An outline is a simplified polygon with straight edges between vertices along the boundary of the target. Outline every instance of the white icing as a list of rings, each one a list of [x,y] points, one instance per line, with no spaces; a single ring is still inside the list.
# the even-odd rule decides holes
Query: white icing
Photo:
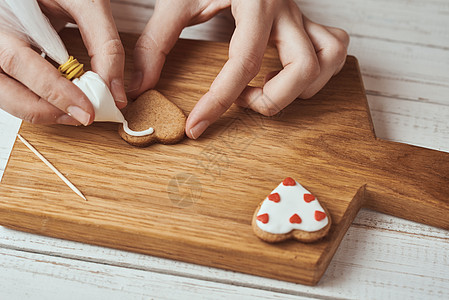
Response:
[[[79,78],[73,79],[72,82],[82,90],[91,102],[94,108],[95,114],[95,122],[112,122],[123,123],[124,130],[127,134],[135,136],[143,136],[152,134],[155,130],[151,127],[143,131],[134,131],[129,128],[128,123],[121,112],[117,107],[109,89],[100,76],[92,71],[88,71]]]
[[[280,201],[277,203],[266,198],[262,204],[258,213],[258,216],[267,213],[270,218],[266,224],[258,220],[256,222],[257,226],[264,231],[274,234],[285,234],[295,229],[310,232],[318,231],[326,226],[329,221],[327,216],[322,220],[318,222],[315,218],[315,211],[325,212],[317,199],[316,199],[308,203],[304,200],[304,194],[311,194],[297,182],[295,186],[284,186],[282,183],[271,192],[280,194]],[[302,222],[298,224],[294,224],[290,223],[290,217],[296,213],[301,218]]]
[[[126,133],[133,136],[144,136],[149,135],[154,133],[154,129],[151,127],[146,130],[142,131],[136,131],[132,130],[128,127],[128,123],[125,119],[123,122],[123,128]]]

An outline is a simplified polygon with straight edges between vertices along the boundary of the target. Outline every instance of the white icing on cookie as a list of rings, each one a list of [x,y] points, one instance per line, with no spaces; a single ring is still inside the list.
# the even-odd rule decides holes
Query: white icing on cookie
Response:
[[[329,220],[323,208],[314,196],[297,182],[291,179],[291,183],[295,182],[295,185],[284,185],[284,183],[279,184],[279,186],[273,190],[271,194],[277,193],[279,195],[268,196],[262,204],[257,215],[256,225],[262,230],[274,234],[285,234],[293,230],[301,230],[309,232],[317,231],[323,228],[328,224]],[[269,200],[270,197],[274,200]]]
[[[151,127],[143,131],[134,131],[129,128],[128,124],[120,110],[116,106],[112,95],[109,89],[100,76],[92,71],[88,71],[79,78],[73,79],[72,82],[82,90],[91,102],[95,111],[95,122],[112,122],[123,123],[124,130],[127,134],[135,136],[143,136],[152,134],[155,130]]]
[[[144,136],[149,135],[154,133],[154,130],[151,126],[149,129],[142,131],[134,131],[129,128],[128,123],[125,119],[123,122],[123,128],[126,133],[133,136]]]

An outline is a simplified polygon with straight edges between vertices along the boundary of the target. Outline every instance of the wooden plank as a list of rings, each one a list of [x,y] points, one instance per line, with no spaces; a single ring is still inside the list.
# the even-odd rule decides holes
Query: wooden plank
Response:
[[[201,280],[194,278],[190,278],[126,268],[119,268],[110,265],[69,259],[7,249],[0,249],[0,289],[0,296],[9,299],[22,299],[26,298],[41,299],[55,299],[63,297],[67,299],[138,299],[146,298],[169,299],[197,299],[213,295],[215,299],[235,299],[243,297],[247,299],[311,299],[302,296],[284,294],[274,291],[260,290],[253,288]]]
[[[112,11],[115,19],[116,25],[120,32],[141,34],[154,10],[154,1],[134,1],[130,2],[114,1],[111,4]],[[187,27],[181,32],[181,38],[188,39],[229,42],[234,28],[234,22],[232,17],[228,12],[219,13],[219,14],[207,22]]]
[[[410,144],[442,151],[449,152],[449,125],[447,121],[449,118],[449,105],[436,104],[432,103],[397,99],[393,102],[391,98],[380,96],[368,95],[368,99],[373,120],[373,122],[376,126],[376,135],[380,138],[393,141]]]
[[[277,155],[292,155],[297,150],[294,144],[284,142],[290,139],[282,136],[279,126],[298,126],[293,122],[285,121],[298,115],[293,110],[281,120],[277,118],[264,118],[252,112],[233,108],[199,141],[187,141],[175,146],[156,146],[146,149],[131,148],[119,139],[113,124],[99,124],[85,128],[76,128],[56,126],[23,126],[21,133],[59,169],[69,173],[65,175],[89,197],[89,203],[74,201],[70,190],[62,190],[57,177],[51,176],[45,166],[39,165],[22,144],[16,144],[9,167],[11,172],[4,177],[1,196],[6,199],[1,221],[9,226],[60,237],[81,240],[111,247],[117,246],[124,249],[221,267],[312,284],[318,281],[361,203],[351,201],[363,183],[357,182],[339,189],[339,196],[335,197],[327,182],[328,172],[321,181],[317,179],[316,194],[332,213],[334,224],[330,239],[311,245],[288,243],[282,244],[283,253],[281,260],[272,247],[258,240],[248,225],[257,203],[265,197],[265,187],[274,186],[288,174],[308,180],[305,175],[295,176],[298,167],[305,173],[306,169],[286,163],[269,164],[273,176],[253,176],[266,170],[266,162],[254,160],[253,153],[282,162],[281,158],[274,158],[272,149],[263,145],[265,139],[258,139],[269,131],[277,132],[287,148],[279,148]],[[158,88],[185,110],[189,111],[200,95],[205,92],[226,58],[227,46],[222,44],[196,43],[183,41],[172,54]],[[344,133],[351,135],[356,128],[372,138],[371,126],[368,122],[362,89],[354,83],[361,83],[353,58],[347,72],[348,83],[344,84],[345,98],[339,101],[344,103],[349,94],[362,105],[350,108],[348,116],[358,112],[365,116],[365,120],[345,121]],[[191,172],[201,184],[202,194],[190,208],[178,207],[167,191],[167,187],[176,175]],[[67,45],[74,45],[70,52],[78,58],[87,57],[80,49],[81,41],[78,37]],[[232,165],[209,165],[211,155],[227,158]],[[279,66],[277,62],[268,56],[262,75]],[[248,193],[244,185],[249,175],[253,178],[252,189],[256,194]],[[223,195],[229,195],[230,199],[249,199],[230,205],[224,200]],[[135,224],[124,231],[120,241],[116,240],[123,224]],[[124,38],[129,51],[135,37]],[[9,201],[15,198],[21,198],[19,207]],[[303,124],[312,124],[313,119],[302,118]],[[141,164],[139,160],[146,161],[150,152],[152,160]],[[293,273],[292,260],[298,260]],[[227,153],[214,153],[215,149],[221,149]],[[315,107],[314,102],[305,102],[310,104],[308,109]],[[119,179],[127,178],[125,186]],[[231,231],[242,233],[230,236]],[[209,228],[206,235],[201,228]],[[68,227],[77,232],[66,232]],[[329,125],[321,123],[322,130]],[[302,131],[296,130],[296,135],[302,135]],[[185,247],[192,255],[187,257]],[[338,103],[333,96],[332,105]],[[46,136],[52,138],[44,143]],[[73,33],[65,39],[75,37]],[[298,251],[304,254],[298,258]]]
[[[333,79],[312,101],[297,101],[276,118],[264,118],[254,113],[233,108],[199,141],[187,141],[175,146],[155,146],[148,149],[132,149],[131,159],[129,146],[118,140],[114,125],[103,124],[82,128],[55,126],[23,126],[21,133],[61,170],[69,171],[71,181],[81,188],[90,201],[86,204],[74,200],[70,190],[61,190],[58,179],[50,176],[45,166],[38,167],[23,145],[17,143],[10,163],[11,171],[6,174],[2,190],[2,223],[13,228],[171,258],[291,281],[314,284],[319,280],[358,209],[365,194],[364,184],[369,183],[366,189],[370,207],[444,227],[447,226],[444,181],[444,163],[433,174],[426,174],[428,181],[418,182],[409,172],[427,172],[426,166],[416,162],[415,157],[428,163],[441,162],[449,159],[447,155],[404,145],[378,142],[374,139],[356,61],[348,57],[348,62],[341,74]],[[255,206],[265,197],[264,186],[276,186],[278,179],[266,178],[267,163],[273,177],[284,178],[286,173],[301,179],[330,210],[334,223],[329,238],[311,245],[285,243],[273,247],[260,241],[252,234],[249,221]],[[226,59],[227,45],[181,41],[169,58],[158,88],[187,112],[197,99],[203,94]],[[193,190],[202,192],[187,211],[173,196],[179,197],[178,191],[170,190],[170,183],[187,173],[195,180]],[[81,38],[68,30],[63,36],[73,45],[69,52],[79,58],[87,56],[81,49]],[[267,54],[261,75],[278,66],[271,49]],[[218,156],[226,164],[209,168],[210,156]],[[136,37],[124,36],[124,44],[131,49]],[[434,198],[429,202],[421,197],[426,191]],[[417,211],[398,209],[405,203]],[[263,161],[254,160],[254,155],[268,158]],[[436,211],[434,203],[444,205]],[[397,199],[393,205],[387,197]],[[35,168],[32,175],[26,171]],[[276,133],[267,137],[266,132]]]
[[[51,286],[58,284],[60,291],[71,290],[70,283],[60,284],[60,280],[70,276],[69,266],[77,264],[76,270],[85,270],[89,277],[97,282],[98,287],[108,288],[115,277],[119,277],[121,282],[135,282],[135,286],[142,286],[143,290],[135,287],[134,292],[139,295],[145,295],[149,276],[156,278],[152,282],[153,290],[163,288],[183,291],[184,283],[200,286],[197,294],[206,293],[211,298],[221,297],[223,291],[213,289],[214,283],[226,284],[224,288],[231,298],[236,285],[284,295],[300,295],[310,298],[336,297],[344,299],[389,298],[405,297],[433,299],[449,297],[449,274],[445,271],[449,266],[449,253],[440,250],[448,248],[449,232],[428,226],[418,224],[366,210],[362,210],[345,236],[340,247],[318,286],[312,287],[231,272],[137,254],[28,234],[0,228],[0,248],[16,250],[0,257],[0,265],[16,270],[22,257],[29,258],[29,253],[43,255],[38,261],[43,262],[39,268],[30,267],[34,277],[24,276],[33,287],[44,281],[49,283],[39,288],[48,293],[53,292]],[[62,270],[53,275],[48,270],[58,263],[60,258],[71,259],[67,264],[67,272]],[[104,265],[114,267],[110,277],[97,278],[96,275]],[[176,276],[175,280],[161,284],[166,279],[158,274],[168,274]],[[88,282],[82,286],[87,290],[93,289]],[[22,280],[14,277],[9,281],[18,283]],[[76,284],[82,281],[82,276],[76,276]],[[142,271],[154,274],[141,277]],[[189,281],[192,279],[205,280],[197,283]],[[204,286],[211,286],[211,289],[204,291]],[[58,256],[55,260],[47,256]],[[237,291],[236,298],[242,292]],[[24,261],[23,268],[27,267]],[[252,294],[243,293],[247,296]]]
[[[448,49],[449,34],[447,30],[449,23],[447,16],[449,11],[449,3],[445,0],[420,1],[416,0],[397,0],[393,1],[383,0],[367,0],[363,1],[351,0],[339,1],[337,5],[333,0],[322,0],[318,1],[308,0],[295,0],[304,14],[316,22],[331,26],[344,28],[354,37],[363,37],[375,40],[391,41],[398,44],[421,45],[430,48]],[[382,47],[376,47],[379,51]]]
[[[449,27],[449,21],[447,17],[449,10],[449,3],[444,0],[423,1],[415,0],[378,1],[374,0],[367,0],[362,2],[355,0],[349,0],[339,1],[337,6],[333,0],[322,0],[318,1],[308,0],[295,0],[303,13],[314,21],[325,25],[343,28],[349,32],[352,37],[362,37],[399,43],[421,45],[430,48],[437,48],[448,49],[449,33],[445,29]],[[156,0],[132,0],[126,1],[112,0],[111,5],[120,29],[130,28],[132,33],[140,33],[153,11]],[[216,27],[216,36],[220,34],[220,28]],[[125,24],[129,26],[120,27]]]
[[[331,298],[340,297],[344,295],[344,290],[353,291],[353,295],[357,295],[350,298],[379,298],[377,290],[383,290],[382,287],[389,288],[391,293],[395,292],[397,293],[402,292],[413,298],[438,298],[429,296],[432,292],[440,295],[439,299],[449,297],[448,293],[438,289],[430,290],[435,284],[430,280],[424,280],[425,284],[413,286],[406,284],[410,282],[410,278],[400,275],[404,282],[397,280],[391,283],[390,278],[396,278],[401,269],[401,265],[397,264],[397,272],[390,274],[386,277],[375,275],[376,281],[375,286],[370,283],[370,274],[377,271],[375,263],[383,259],[382,257],[377,260],[371,260],[365,265],[358,263],[356,267],[364,269],[356,272],[360,274],[362,279],[354,282],[353,286],[342,284],[342,279],[345,279],[345,275],[351,273],[351,260],[345,264],[336,266],[335,271],[338,276],[338,280],[337,285],[341,285],[341,289],[336,291],[326,286]],[[388,251],[389,264],[395,265],[396,257],[401,258],[406,252],[417,253],[425,253],[431,257],[443,257],[444,251],[432,248],[433,240],[427,240],[421,245],[415,243],[420,240],[420,234],[424,234],[428,231],[433,234],[437,229],[422,225],[404,221],[396,218],[383,215],[376,218],[379,214],[369,211],[363,212],[355,221],[355,226],[359,225],[356,221],[363,221],[363,226],[369,226],[371,230],[365,231],[359,236],[352,235],[352,228],[348,232],[354,240],[350,243],[359,242],[358,249],[369,249],[372,245],[365,237],[373,231],[389,230],[395,232],[397,236],[402,236],[406,232],[410,232],[411,239],[403,242],[403,247],[398,251]],[[391,138],[400,136],[396,132],[404,132],[412,139],[413,127],[415,114],[402,113],[402,110],[395,110],[396,106],[400,108],[401,104],[395,105],[396,101],[402,100],[390,96],[381,101],[383,114],[382,119],[388,123],[381,129]],[[418,16],[424,16],[428,15],[427,9],[423,11],[421,6],[432,6],[436,7],[435,12],[430,19],[427,19],[426,24],[422,24],[416,28],[410,26],[410,32],[401,32],[394,39],[402,38],[407,39],[412,32],[421,33],[423,38],[432,37],[428,40],[434,40],[438,42],[443,42],[447,40],[436,37],[436,34],[448,32],[440,29],[448,28],[443,26],[433,27],[433,21],[439,17],[438,11],[444,9],[443,5],[447,3],[446,1],[427,1],[420,4],[415,2],[409,3],[400,8],[404,11],[411,10],[415,10]],[[355,22],[351,16],[353,16],[352,8],[346,10],[345,1],[336,3],[327,1],[329,5],[322,5],[318,10],[323,17],[317,21],[324,21],[329,24],[329,20],[339,21],[342,28],[347,28],[351,21],[354,23],[353,28],[363,28],[367,22],[378,21],[381,23],[384,18],[368,18],[361,22]],[[372,43],[365,43],[359,48],[362,52],[365,47],[376,47],[379,52],[389,56],[393,56],[398,60],[402,60],[402,53],[399,51],[388,51],[395,48],[398,43],[392,43],[386,44],[387,49],[379,49],[374,38]],[[416,277],[423,276],[427,276],[427,270],[433,270],[427,263],[422,263],[419,257],[410,255],[409,257],[416,267]],[[427,134],[422,135],[418,133],[415,139],[415,143],[420,142],[422,138],[429,141],[429,145],[439,141],[432,140],[432,134],[434,126],[431,121],[427,128],[421,127],[417,123],[419,132],[427,132]],[[426,97],[429,102],[432,102],[432,98],[427,96],[432,93],[432,86],[422,81],[425,79],[419,78],[417,83],[422,87],[415,94],[421,97]],[[385,20],[381,26],[390,34],[396,34],[398,25],[397,18]],[[364,9],[365,13],[370,13],[374,10],[380,10],[382,7],[368,5],[369,1],[360,2],[358,1],[353,1],[352,6],[365,6],[370,8]],[[377,26],[367,26],[360,34],[368,38],[378,33]],[[345,239],[330,266],[329,271],[333,268],[334,262],[338,260],[340,253],[342,257],[347,253],[352,253],[345,248]],[[376,241],[377,249],[388,249],[388,239],[384,240],[383,236],[377,236]],[[61,249],[53,249],[53,253],[57,256],[64,252],[66,245],[64,241],[59,241],[54,243],[61,245]],[[435,113],[439,114],[439,110],[435,110],[436,106],[424,105],[418,107],[424,108],[428,107],[429,116]],[[167,265],[167,269],[175,269],[179,267],[179,263],[170,261]],[[369,90],[382,92],[383,86],[379,86],[371,85]],[[416,24],[416,18],[402,21],[405,24]],[[235,281],[239,282],[240,276],[244,278],[246,276],[239,274],[235,274]],[[342,20],[338,14],[339,9],[346,17]],[[395,67],[394,59],[393,62],[389,68],[401,71]],[[373,115],[374,121],[378,126],[383,124],[376,121],[376,115]],[[122,257],[130,255],[130,253],[115,254]],[[362,65],[371,58],[367,57],[361,61]],[[216,35],[214,39],[218,39],[217,35],[221,35],[217,27]],[[206,268],[198,267],[199,273],[203,272]],[[443,249],[447,249],[448,245],[438,245]],[[435,120],[436,127],[443,121]],[[212,274],[216,274],[217,278],[221,277],[220,272],[216,273],[212,272]],[[352,45],[356,43],[353,32]],[[8,282],[12,286],[15,282],[13,279]],[[326,282],[326,273],[321,283]],[[420,41],[422,38],[415,38],[414,41]],[[39,243],[48,243],[48,240],[44,240]],[[3,125],[0,131],[6,130]],[[256,277],[255,282],[262,280]],[[114,261],[113,254],[111,254],[111,260]],[[393,109],[389,114],[390,105]],[[387,10],[391,3],[385,6]],[[0,123],[4,124],[2,119],[0,117]],[[5,141],[0,138],[0,144]],[[443,236],[446,231],[442,231],[441,236]],[[52,277],[58,277],[57,273]],[[392,285],[384,285],[387,282]],[[322,295],[328,295],[325,291]],[[318,5],[318,1],[313,4]],[[80,252],[84,252],[81,247]],[[423,56],[426,50],[424,48]],[[400,229],[397,228],[399,223]],[[362,292],[358,294],[357,291]]]
[[[447,50],[438,48],[431,48],[419,45],[411,45],[365,38],[353,37],[349,52],[357,55],[361,62],[361,70],[364,77],[364,82],[367,90],[370,94],[402,99],[406,99],[429,103],[442,104],[446,105],[449,104],[447,96],[449,93],[449,72],[446,71],[449,67],[449,56]]]

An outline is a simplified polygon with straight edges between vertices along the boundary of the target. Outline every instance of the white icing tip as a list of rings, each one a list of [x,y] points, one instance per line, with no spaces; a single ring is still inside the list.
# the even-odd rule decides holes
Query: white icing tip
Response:
[[[126,133],[132,136],[136,136],[138,137],[143,136],[150,135],[154,133],[154,129],[151,127],[145,130],[141,131],[135,131],[130,129],[126,120],[124,120],[123,123],[123,128],[125,132]]]

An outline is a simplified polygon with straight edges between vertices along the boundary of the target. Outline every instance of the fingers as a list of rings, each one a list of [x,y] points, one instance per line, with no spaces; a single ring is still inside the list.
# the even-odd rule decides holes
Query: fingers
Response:
[[[20,83],[4,74],[0,73],[0,108],[21,119],[31,123],[40,124],[51,124],[80,125],[80,123],[68,115],[45,100],[35,94]]]
[[[303,98],[309,98],[316,94],[329,80],[332,76],[339,72],[344,65],[349,39],[348,35],[342,30],[336,28],[326,27],[312,22],[304,17],[301,23],[299,15],[293,8],[290,18],[293,22],[287,22],[288,18],[283,18],[276,24],[275,40],[284,69],[278,72],[272,72],[266,76],[266,82],[263,88],[247,87],[238,100],[237,104],[254,110],[268,116],[276,114],[298,97]]]
[[[233,11],[236,22],[236,28],[230,43],[229,54],[229,58],[212,84],[209,91],[200,99],[190,114],[186,124],[186,133],[189,137],[194,139],[199,137],[209,125],[216,121],[232,104],[245,88],[250,81],[256,76],[259,71],[263,56],[269,37],[273,20],[270,18],[270,14],[266,13],[269,9],[264,2],[241,1],[236,9],[234,5]]]
[[[20,82],[41,98],[45,99],[49,103],[64,112],[69,114],[83,125],[87,125],[93,122],[94,116],[94,110],[90,102],[82,91],[61,75],[53,66],[34,51],[23,41],[4,35],[0,35],[0,66],[4,72],[15,79]],[[3,101],[15,101],[13,94],[11,98]],[[18,92],[17,85],[13,85],[16,89]],[[29,108],[22,107],[25,111]],[[25,99],[26,95],[22,93]],[[34,119],[29,116],[28,119]],[[4,80],[5,75],[2,75]],[[37,119],[45,118],[43,117]]]
[[[128,95],[132,98],[136,97],[146,90],[154,87],[159,79],[167,55],[173,47],[178,39],[181,32],[190,22],[190,15],[186,10],[185,3],[180,3],[173,5],[172,1],[159,1],[153,14],[136,44],[134,51],[134,68],[128,90]]]
[[[117,31],[115,23],[113,19],[109,1],[105,0],[99,0],[95,1],[84,1],[64,2],[60,1],[62,6],[72,15],[78,25],[85,44],[91,58],[91,64],[93,71],[99,74],[109,87],[118,107],[121,108],[125,107],[127,100],[124,88],[124,66],[125,56],[124,49]]]
[[[313,83],[320,74],[320,65],[313,45],[304,29],[301,13],[295,4],[287,10],[285,8],[273,25],[272,39],[277,47],[279,55],[283,68],[277,73],[271,73],[267,75],[266,79],[268,79],[263,88],[247,87],[238,99],[238,104],[242,106],[248,107],[266,116],[271,116],[277,113],[284,108],[305,91],[309,85]]]
[[[304,26],[315,48],[317,57],[320,65],[320,73],[316,80],[306,88],[304,92],[301,95],[302,98],[309,98],[316,94],[330,79],[333,76],[340,71],[343,66],[346,59],[347,49],[349,42],[349,37],[344,31],[336,28],[328,28],[313,22],[306,18],[304,20]]]
[[[162,1],[157,1],[154,12],[150,20],[146,26],[134,49],[134,71],[128,89],[128,95],[132,98],[136,97],[146,90],[154,87],[159,79],[166,57],[173,47],[178,39],[183,29],[188,26],[204,22],[208,20],[221,10],[230,5],[229,0],[189,1],[175,1],[166,0]]]
[[[341,44],[336,46],[337,47],[344,47],[345,49],[344,54],[343,52],[340,58],[339,58],[342,62],[340,66],[339,66],[334,74],[335,75],[341,70],[343,66],[346,61],[347,51],[349,45],[350,39],[350,38],[347,32],[341,29],[332,27],[325,27],[338,41],[334,40],[334,42]]]

